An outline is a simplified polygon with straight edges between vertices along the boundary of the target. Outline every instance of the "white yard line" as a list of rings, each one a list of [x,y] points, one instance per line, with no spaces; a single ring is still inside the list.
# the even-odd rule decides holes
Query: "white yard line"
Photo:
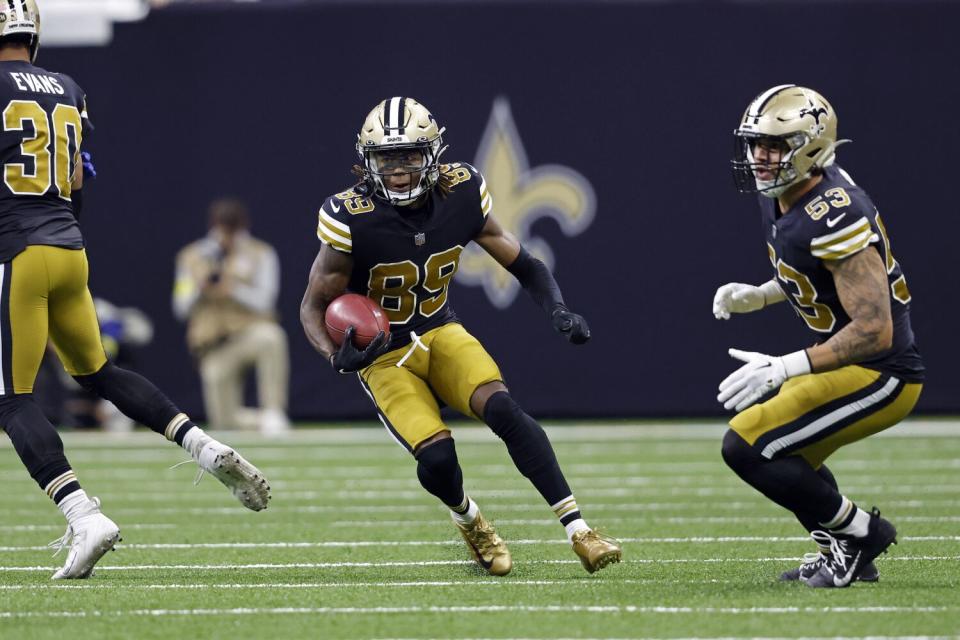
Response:
[[[548,423],[546,429],[553,442],[593,443],[605,445],[622,441],[649,440],[696,440],[719,441],[728,426],[721,420],[692,423],[679,421],[673,422],[652,422],[616,424],[598,423],[589,421],[553,426]],[[300,447],[311,444],[335,447],[381,444],[387,449],[389,443],[380,425],[372,423],[346,428],[312,429],[294,430],[288,437],[274,441],[265,441],[260,435],[231,432],[210,432],[234,446],[248,448],[244,455],[255,450]],[[144,430],[127,434],[85,433],[66,433],[62,436],[68,448],[160,449],[168,445],[156,434]],[[893,428],[880,433],[871,438],[955,438],[960,435],[960,420],[927,420],[919,418],[907,420]],[[488,428],[469,423],[451,423],[459,442],[477,442],[501,445]],[[12,446],[5,438],[0,444],[0,449]]]
[[[211,564],[183,564],[117,565],[97,566],[97,571],[172,570],[206,570],[289,569],[358,568],[454,566],[472,565],[473,561],[461,560],[425,560],[419,561],[342,562],[294,563]],[[631,559],[623,561],[624,564],[686,564],[788,562],[796,562],[798,558],[794,555],[785,557],[761,557],[757,558],[727,557],[715,558]],[[883,559],[885,562],[896,561],[960,561],[960,555],[948,556],[894,556]],[[47,566],[0,566],[0,572],[48,572],[54,569]],[[580,560],[527,560],[522,564],[535,565],[553,565],[580,564]]]
[[[254,583],[205,583],[131,584],[120,587],[125,590],[141,589],[146,590],[196,590],[219,589],[241,589],[260,590],[267,589],[290,590],[308,589],[371,588],[406,588],[481,587],[501,588],[507,586],[569,586],[579,589],[583,589],[583,581],[579,579],[557,580],[499,580],[490,580],[371,582]],[[71,584],[55,583],[22,585],[0,585],[0,591],[69,590],[115,590],[119,587],[114,584],[80,583]],[[733,580],[699,579],[617,579],[615,584],[730,584]]]
[[[387,513],[426,513],[441,514],[444,510],[438,505],[419,504],[415,505],[311,505],[288,506],[275,499],[271,504],[270,511],[275,514],[302,513],[362,514]],[[104,504],[104,511],[116,518],[118,513],[124,516],[141,515],[147,516],[173,514],[206,516],[210,515],[250,517],[249,511],[239,505],[227,507],[130,507],[122,506],[111,508],[109,504]],[[705,508],[701,501],[684,502],[651,502],[611,503],[588,502],[583,506],[589,513],[612,512],[687,511],[701,511]],[[889,500],[882,503],[889,508],[905,509],[960,508],[960,499]],[[720,511],[769,511],[769,504],[758,495],[752,502],[726,501],[711,505],[712,509]],[[546,507],[541,503],[518,503],[500,504],[492,500],[485,504],[491,513],[543,511]],[[35,516],[39,509],[17,508],[5,508],[4,516]]]
[[[665,524],[796,524],[796,519],[789,516],[776,517],[766,516],[637,516],[633,517],[604,517],[602,524],[660,523]],[[328,523],[331,528],[433,528],[439,525],[434,520],[408,519],[406,520],[339,520]],[[64,524],[34,524],[0,525],[1,532],[63,531]],[[557,527],[557,518],[527,519],[515,519],[497,518],[496,524],[504,526],[534,526]],[[960,516],[908,516],[900,515],[896,517],[896,522],[934,523],[953,523],[960,522]],[[190,525],[163,523],[123,523],[123,530],[180,529]],[[243,525],[245,529],[256,528],[266,528],[275,529],[278,525],[274,522],[250,522]],[[206,528],[236,528],[236,523],[212,522],[205,522],[197,525]],[[315,523],[287,523],[283,526],[289,529],[300,527],[316,528]]]
[[[460,540],[357,541],[344,541],[245,542],[181,543],[119,544],[118,550],[178,550],[201,549],[262,549],[339,548],[373,548],[459,546],[463,544]],[[757,536],[736,536],[702,537],[624,537],[618,539],[623,543],[661,544],[720,543],[730,543],[739,544],[748,542],[781,543],[809,542],[810,538],[806,536],[773,537]],[[899,539],[905,542],[960,542],[960,536],[904,536]],[[517,539],[508,541],[510,545],[569,545],[568,540],[559,539]],[[49,550],[48,546],[0,546],[0,551],[5,553]]]
[[[106,611],[0,611],[0,618],[73,618],[203,616],[293,615],[449,614],[518,613],[542,613],[561,614],[584,613],[611,614],[725,614],[730,615],[852,613],[878,614],[891,613],[943,613],[958,610],[958,607],[934,606],[836,606],[814,607],[695,607],[608,605],[583,606],[558,604],[554,605],[526,606],[519,605],[368,607],[273,607],[178,609],[141,609]]]

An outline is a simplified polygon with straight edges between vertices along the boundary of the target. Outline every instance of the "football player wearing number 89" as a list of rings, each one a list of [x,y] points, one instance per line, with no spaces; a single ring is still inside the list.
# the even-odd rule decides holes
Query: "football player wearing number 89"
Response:
[[[481,419],[503,440],[518,470],[529,479],[556,513],[584,567],[591,572],[620,559],[620,543],[591,529],[584,520],[544,431],[512,398],[497,366],[479,342],[463,328],[448,302],[448,286],[457,270],[462,249],[473,240],[515,277],[549,316],[555,329],[575,344],[585,343],[591,335],[583,318],[567,309],[551,272],[496,222],[484,178],[466,163],[440,164],[443,131],[427,109],[411,98],[395,97],[383,101],[369,113],[358,136],[357,149],[363,164],[354,168],[361,181],[353,188],[327,199],[319,212],[318,236],[323,244],[314,263],[301,308],[301,319],[310,343],[341,373],[356,372],[387,430],[416,458],[418,479],[426,490],[444,502],[475,560],[491,575],[505,575],[513,564],[506,545],[464,490],[462,475],[450,429],[441,421],[439,401],[467,416]],[[324,314],[329,303],[347,290],[366,295],[383,307],[392,327],[389,343],[382,334],[360,352],[348,337],[338,350],[325,331]]]
[[[40,18],[35,0],[10,0],[0,3],[0,153],[3,176],[0,192],[0,421],[28,472],[62,511],[69,525],[58,545],[69,548],[65,564],[52,578],[89,578],[97,561],[119,541],[119,527],[101,512],[99,499],[87,497],[65,455],[62,441],[32,397],[33,386],[49,336],[66,370],[85,388],[113,402],[122,412],[188,450],[201,469],[222,481],[248,509],[262,510],[270,498],[269,487],[259,471],[233,450],[208,436],[145,378],[111,364],[105,356],[91,294],[87,287],[88,263],[78,222],[84,166],[90,160],[79,148],[90,129],[84,93],[70,77],[34,66],[40,35]]]
[[[896,529],[874,509],[868,513],[839,492],[836,480],[824,462],[836,449],[895,425],[911,412],[921,392],[924,370],[911,327],[909,308],[910,296],[902,270],[891,252],[889,239],[880,216],[867,194],[835,162],[835,148],[847,140],[837,140],[837,117],[831,105],[814,90],[784,84],[765,91],[750,103],[735,133],[737,155],[732,165],[739,191],[760,193],[762,227],[775,277],[759,286],[731,283],[718,288],[712,307],[717,319],[728,319],[732,313],[749,313],[786,300],[814,334],[817,345],[779,357],[730,349],[730,356],[745,363],[720,383],[718,399],[726,409],[737,411],[724,438],[722,451],[725,462],[745,481],[773,501],[794,513],[820,548],[797,568],[782,574],[781,580],[800,580],[813,587],[846,587],[856,580],[878,579],[873,560],[895,541]]]

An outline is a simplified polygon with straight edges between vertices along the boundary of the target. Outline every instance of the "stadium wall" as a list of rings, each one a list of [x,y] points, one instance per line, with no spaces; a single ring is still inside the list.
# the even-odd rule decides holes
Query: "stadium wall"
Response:
[[[156,323],[156,339],[143,355],[141,368],[189,411],[202,414],[199,381],[170,306],[174,252],[205,232],[205,205],[219,194],[237,194],[252,204],[255,234],[277,246],[284,270],[280,307],[291,341],[291,413],[298,419],[372,417],[369,402],[353,376],[337,376],[311,350],[298,325],[298,306],[317,244],[316,211],[325,196],[350,186],[355,133],[367,111],[383,96],[410,95],[427,104],[447,129],[448,159],[473,162],[488,174],[497,215],[552,264],[570,307],[588,317],[595,339],[585,347],[573,347],[554,334],[539,308],[475,256],[466,258],[450,299],[465,324],[497,359],[517,397],[534,414],[552,416],[720,415],[715,386],[736,364],[725,355],[729,346],[782,354],[811,342],[787,305],[725,322],[715,321],[709,308],[715,288],[726,281],[761,282],[771,276],[754,199],[735,193],[728,168],[733,130],[748,100],[770,85],[792,82],[812,86],[827,96],[838,110],[841,136],[855,141],[840,150],[840,162],[872,196],[882,213],[914,298],[913,318],[930,377],[919,408],[926,413],[960,412],[960,368],[956,367],[957,284],[955,246],[960,224],[952,194],[953,153],[960,145],[955,113],[960,97],[956,75],[960,5],[932,3],[736,3],[695,1],[671,3],[537,3],[358,5],[187,5],[155,11],[142,23],[120,25],[107,48],[43,49],[38,64],[73,75],[87,91],[96,133],[88,142],[101,176],[87,185],[83,225],[91,255],[93,292],[117,304],[142,307]]]

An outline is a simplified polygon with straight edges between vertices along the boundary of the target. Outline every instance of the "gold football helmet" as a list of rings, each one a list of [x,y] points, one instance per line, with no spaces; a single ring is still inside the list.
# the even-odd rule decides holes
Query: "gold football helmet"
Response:
[[[362,160],[363,178],[371,187],[375,195],[397,206],[409,205],[431,189],[437,182],[439,175],[439,158],[446,148],[443,144],[442,135],[445,129],[440,127],[428,109],[412,98],[406,97],[392,97],[381,102],[368,114],[359,133],[356,148]]]
[[[735,157],[731,164],[736,185],[742,193],[758,193],[771,198],[777,197],[793,185],[834,163],[836,147],[850,140],[837,140],[837,116],[829,101],[812,89],[790,84],[774,87],[763,92],[750,103],[735,131]],[[771,151],[769,161],[759,161],[756,156],[758,146]],[[761,179],[757,170],[772,177]]]
[[[40,16],[36,0],[8,0],[0,3],[0,39],[15,36],[26,36],[23,41],[29,45],[31,57],[31,62],[35,61],[39,47],[40,29]]]

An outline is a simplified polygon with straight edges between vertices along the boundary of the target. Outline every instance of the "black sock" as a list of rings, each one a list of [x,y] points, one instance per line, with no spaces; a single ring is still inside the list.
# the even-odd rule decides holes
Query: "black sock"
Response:
[[[18,455],[32,477],[54,502],[59,503],[66,496],[81,488],[65,456],[62,441],[54,426],[49,422],[30,394],[0,397],[0,423],[10,438]]]
[[[141,424],[177,443],[182,445],[183,436],[195,425],[151,382],[137,373],[118,367],[108,361],[100,370],[93,374],[84,376],[74,376],[75,380],[84,388],[115,404],[121,412]]]
[[[434,442],[418,450],[415,455],[417,462],[417,475],[422,486],[430,493],[435,496],[451,509],[463,507],[465,500],[462,471],[459,465],[453,438],[446,438]]]
[[[801,456],[791,455],[773,459],[765,458],[732,430],[728,430],[724,437],[722,451],[725,462],[746,482],[776,503],[794,513],[804,525],[822,529],[818,523],[832,520],[840,507],[842,497],[835,487],[819,473]]]
[[[560,468],[553,449],[543,429],[533,418],[526,414],[506,391],[498,391],[489,397],[484,408],[484,420],[494,433],[504,441],[511,457],[518,470],[527,477],[551,507],[573,495]],[[568,520],[579,519],[579,510],[575,513],[563,514]]]

